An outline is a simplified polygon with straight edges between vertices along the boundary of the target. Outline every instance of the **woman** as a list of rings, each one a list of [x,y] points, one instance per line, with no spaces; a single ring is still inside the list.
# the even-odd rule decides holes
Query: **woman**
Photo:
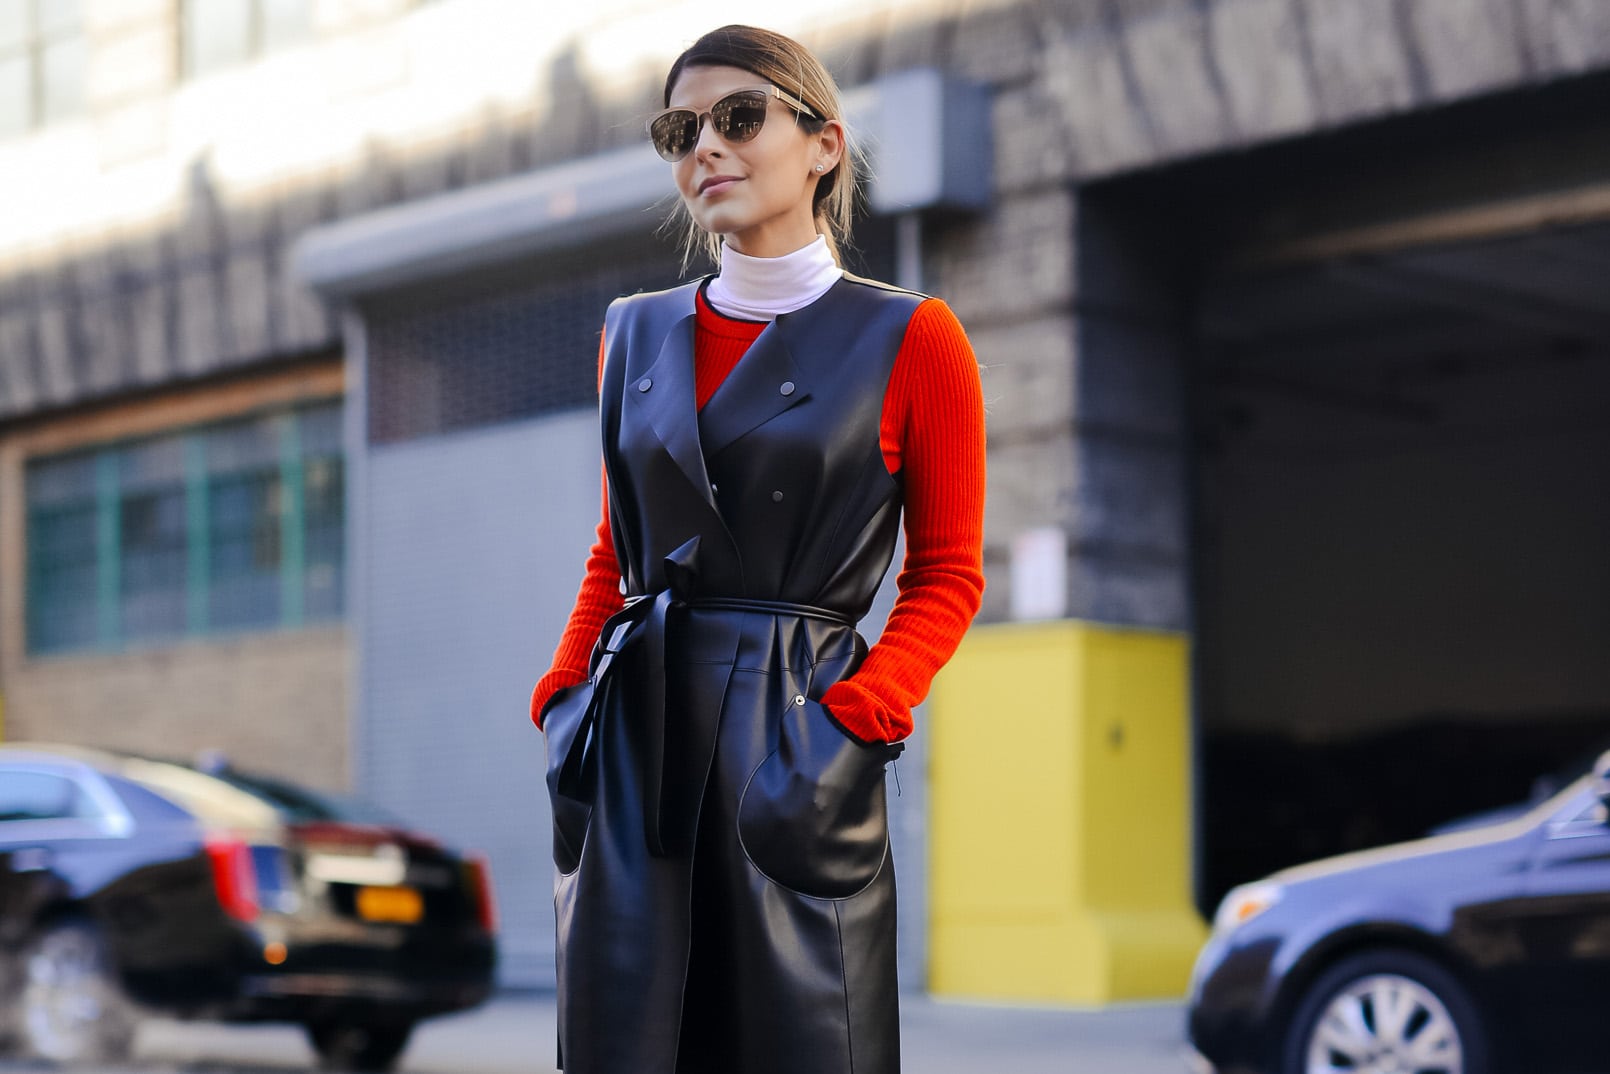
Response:
[[[983,412],[977,364],[958,322],[941,301],[844,274],[836,258],[847,231],[854,180],[836,88],[822,65],[795,41],[764,30],[731,25],[702,37],[672,65],[649,137],[668,162],[695,241],[706,243],[721,272],[674,289],[616,300],[607,312],[599,356],[604,462],[603,512],[577,601],[552,663],[531,696],[533,717],[547,736],[556,868],[560,1066],[573,1074],[891,1073],[899,1068],[894,872],[888,853],[884,776],[936,671],[951,655],[980,604],[984,453]],[[857,631],[892,557],[903,508],[907,550],[896,602],[880,641],[869,649]]]

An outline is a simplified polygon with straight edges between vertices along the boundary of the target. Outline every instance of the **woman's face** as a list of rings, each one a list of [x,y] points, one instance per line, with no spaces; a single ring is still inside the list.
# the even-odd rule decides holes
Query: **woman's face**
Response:
[[[794,113],[782,100],[770,100],[766,120],[755,138],[739,145],[725,141],[705,120],[692,152],[672,166],[677,188],[693,220],[706,231],[724,236],[726,245],[742,254],[760,257],[779,257],[811,243],[817,235],[811,201],[818,181],[836,166],[843,149],[842,127],[829,121],[819,133],[811,134],[796,123]],[[703,114],[716,101],[735,90],[766,85],[766,79],[743,69],[724,66],[696,66],[685,68],[672,89],[670,107],[686,107]]]

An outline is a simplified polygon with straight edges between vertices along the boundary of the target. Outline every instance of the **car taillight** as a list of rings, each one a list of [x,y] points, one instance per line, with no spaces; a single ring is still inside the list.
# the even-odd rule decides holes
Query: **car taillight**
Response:
[[[228,915],[245,922],[255,921],[259,913],[258,887],[250,847],[240,840],[216,839],[207,841],[206,850],[211,865],[215,891],[220,905]]]
[[[480,852],[471,852],[465,856],[465,873],[475,904],[478,922],[488,933],[495,933],[497,928],[497,914],[488,860]]]

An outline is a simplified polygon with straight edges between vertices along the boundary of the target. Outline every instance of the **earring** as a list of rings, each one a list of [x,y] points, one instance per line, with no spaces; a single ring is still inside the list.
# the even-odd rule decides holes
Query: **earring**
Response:
[[[821,173],[824,169],[824,165],[820,163],[814,166],[817,173]]]

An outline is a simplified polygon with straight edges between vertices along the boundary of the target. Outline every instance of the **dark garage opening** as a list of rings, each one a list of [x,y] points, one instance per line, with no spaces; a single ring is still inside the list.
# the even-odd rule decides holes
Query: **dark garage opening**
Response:
[[[1118,182],[1086,199],[1088,209],[1145,220],[1153,257],[1172,262],[1160,275],[1178,281],[1190,432],[1199,906],[1207,913],[1229,887],[1299,861],[1420,836],[1437,824],[1542,795],[1610,746],[1610,329],[1610,125],[1599,107],[1605,83],[1585,80]]]
[[[1220,284],[1204,311],[1197,482],[1198,697],[1208,883],[1215,891],[1287,863],[1416,836],[1450,818],[1528,798],[1566,765],[1585,766],[1610,729],[1610,471],[1610,347],[1587,333],[1595,316],[1610,324],[1610,227],[1601,226],[1379,257],[1345,275],[1326,265]],[[1450,286],[1435,302],[1393,281],[1436,279]],[[1548,306],[1560,314],[1554,326],[1521,314]],[[1537,296],[1536,305],[1505,309],[1498,297]]]

